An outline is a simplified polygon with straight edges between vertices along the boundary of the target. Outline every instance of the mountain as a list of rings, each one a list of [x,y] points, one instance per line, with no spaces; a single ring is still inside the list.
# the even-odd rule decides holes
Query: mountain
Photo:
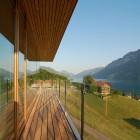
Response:
[[[59,72],[62,76],[63,75],[67,77],[71,77],[75,75],[74,74],[64,70]]]
[[[84,79],[82,78],[88,75],[93,75],[93,74],[98,72],[104,68],[102,67],[98,67],[93,69],[83,71],[71,77],[71,79],[74,79],[72,80],[77,81],[77,79]]]
[[[41,66],[40,67],[40,68],[45,70],[51,73],[58,74],[59,74],[59,72],[49,67]]]
[[[74,75],[74,74],[71,73],[66,71],[65,70],[61,71],[60,72],[55,70],[50,67],[40,66],[40,68],[45,70],[51,73],[62,75],[67,77],[68,78]]]
[[[32,70],[27,69],[27,75],[30,75],[35,73],[35,71],[30,71]]]
[[[0,68],[0,74],[2,77],[2,78],[6,79],[13,78],[13,73],[2,68]]]
[[[139,50],[132,52],[130,52],[121,58],[118,58],[120,59],[114,61],[109,64],[102,70],[93,75],[95,78],[100,79],[105,79],[122,80],[140,80],[140,48]]]

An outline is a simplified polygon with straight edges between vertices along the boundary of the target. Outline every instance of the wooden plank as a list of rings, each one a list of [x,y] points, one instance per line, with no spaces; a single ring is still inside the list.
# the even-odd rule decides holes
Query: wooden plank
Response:
[[[33,133],[30,133],[30,137],[29,136],[29,131],[32,131],[30,129],[31,125],[34,120],[33,117],[34,119],[35,110],[36,112],[36,107],[38,103],[40,98],[40,94],[39,93],[35,104],[33,108],[29,118],[28,121],[28,122],[25,127],[25,130],[22,136],[23,139],[27,139],[27,137],[31,138],[32,140],[32,135],[31,134]],[[36,115],[35,114],[35,116],[36,116]],[[34,123],[35,123],[35,122],[34,121]]]
[[[0,116],[0,139],[8,139],[12,133],[13,131],[14,133],[14,127],[10,127],[13,126],[14,122],[14,113],[13,109],[9,110],[8,108],[8,111],[5,107],[5,110],[2,111],[6,112],[4,114],[5,116],[1,116],[3,115],[2,113]],[[7,111],[7,115],[6,113]],[[4,119],[2,118],[4,117]]]
[[[54,97],[52,95],[52,93],[50,93],[53,98],[52,100],[51,103],[51,112],[53,125],[55,138],[59,139],[60,140],[62,139],[59,127],[58,121],[57,121],[55,112],[56,108],[55,107],[55,111],[54,109],[53,100],[54,102]]]
[[[41,138],[41,133],[43,133],[41,131],[42,130],[42,122],[43,122],[43,109],[41,109],[44,104],[44,94],[43,93],[41,93],[41,101],[40,101],[40,107],[38,111],[38,120],[37,120],[36,131],[35,131],[35,137],[34,137],[34,140],[39,140]],[[43,91],[42,91],[43,92]]]
[[[34,94],[29,92],[27,94],[27,118],[28,118],[31,112],[33,107],[36,102],[36,101],[38,94]],[[28,99],[28,97],[29,97],[29,98]]]
[[[27,19],[25,19],[25,37],[24,52],[24,121],[26,124],[27,118]]]
[[[42,131],[41,136],[41,140],[43,140],[47,139],[47,129],[48,125],[47,120],[47,114],[49,113],[47,107],[48,106],[44,106],[43,111],[43,117],[42,128],[40,129],[42,129],[41,133]],[[47,101],[48,98],[47,97],[47,92],[46,94],[44,90],[45,98],[44,96],[46,103]]]
[[[35,135],[36,128],[38,116],[38,113],[36,109],[38,108],[36,107],[40,107],[40,105],[41,95],[38,100],[37,106],[35,107],[35,111],[32,121],[30,125],[30,129],[27,137],[27,140],[33,140]]]
[[[67,132],[65,128],[65,125],[62,119],[66,119],[67,118],[62,118],[62,117],[58,109],[59,105],[57,101],[56,103],[56,101],[54,98],[53,103],[55,106],[56,114],[57,120],[60,126],[60,130],[62,138],[66,139],[70,139],[69,138],[67,134]]]
[[[55,139],[54,134],[53,126],[51,112],[51,108],[50,103],[49,101],[48,108],[48,118],[47,122],[48,120],[47,133],[47,137],[48,135],[47,139],[52,140],[50,139]],[[48,97],[50,101],[51,98],[50,93],[48,91]]]

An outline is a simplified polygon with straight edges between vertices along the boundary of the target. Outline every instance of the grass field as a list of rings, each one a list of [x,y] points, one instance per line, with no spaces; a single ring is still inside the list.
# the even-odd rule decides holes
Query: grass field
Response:
[[[92,127],[96,129],[105,135],[113,139],[114,140],[139,140],[140,138],[140,102],[137,101],[126,97],[117,95],[105,100],[102,99],[93,94],[86,94],[85,97],[85,123]],[[80,113],[80,108],[81,100],[80,91],[79,91],[72,89],[68,89],[67,94],[67,110],[71,115],[80,120],[81,112]],[[64,105],[64,96],[63,98],[64,93],[62,91],[61,95],[61,99]],[[89,139],[87,133],[86,139]],[[89,136],[90,138],[91,140],[91,136]]]

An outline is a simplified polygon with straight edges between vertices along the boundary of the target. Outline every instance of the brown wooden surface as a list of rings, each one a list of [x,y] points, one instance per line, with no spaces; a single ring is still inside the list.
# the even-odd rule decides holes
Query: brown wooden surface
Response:
[[[19,72],[18,74],[19,70],[19,0],[15,0],[15,23],[14,21],[15,25],[14,23],[15,31],[15,38],[14,47],[15,45],[14,50],[14,139],[17,140],[18,140],[19,134],[19,88],[18,90],[19,86],[19,81],[18,83],[19,76]]]
[[[8,139],[11,134],[14,133],[14,102],[12,101],[7,104],[8,105],[2,106],[4,107],[0,109],[0,138],[1,140],[3,139],[7,140],[5,139]]]
[[[60,43],[68,24],[72,14],[77,2],[77,0],[21,0],[23,1],[19,1],[19,33],[20,31],[19,38],[19,49],[24,55],[25,33],[26,24],[25,19],[25,14],[27,18],[27,47],[28,45],[27,52],[27,59],[31,61],[53,61],[54,58]],[[15,0],[0,0],[0,33],[2,33],[13,45],[14,43],[14,16]]]
[[[0,139],[5,140],[9,139],[13,139],[14,135],[14,101],[12,100],[7,104],[1,108],[0,109]],[[23,91],[21,88],[19,91],[19,134],[21,134],[25,125],[23,117]],[[27,97],[28,95],[27,101],[28,105],[27,107],[28,113],[28,115],[27,120],[29,117],[29,115],[36,101],[37,97],[37,90],[31,89],[29,90],[28,88],[27,93]]]
[[[71,129],[59,103],[56,97],[53,93],[52,89],[49,89],[45,88],[47,89],[42,89],[34,106],[34,113],[32,110],[32,113],[30,115],[24,130],[20,138],[20,140],[61,140],[74,140],[75,138],[75,137]]]

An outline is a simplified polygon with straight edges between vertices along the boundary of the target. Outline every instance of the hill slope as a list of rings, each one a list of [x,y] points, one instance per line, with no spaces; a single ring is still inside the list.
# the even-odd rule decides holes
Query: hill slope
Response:
[[[39,69],[41,70],[38,70],[38,72],[34,74],[29,75],[28,78],[32,79],[33,81],[36,80],[44,80],[57,79],[68,80],[67,77],[57,74],[51,73],[43,69]]]
[[[50,67],[40,66],[40,69],[43,69],[51,73],[58,74],[59,74],[59,72],[55,70]]]
[[[45,70],[51,73],[62,75],[68,77],[68,78],[74,75],[74,74],[71,73],[64,70],[59,72],[60,71],[57,71],[50,67],[40,66],[40,68]]]
[[[125,55],[124,57],[114,61],[106,66],[104,69],[93,75],[95,78],[100,79],[111,79],[128,80],[139,80],[140,78],[140,49],[134,52],[131,52]]]
[[[106,100],[104,100],[100,98],[93,94],[86,94],[85,97],[85,123],[94,128],[98,131],[109,137],[113,140],[138,140],[140,136],[140,114],[139,116],[140,108],[140,104],[138,101],[122,96],[113,96],[107,100],[107,110],[106,107]],[[81,115],[80,108],[81,108],[80,104],[81,100],[80,91],[69,89],[67,96],[67,109],[70,114],[80,120],[81,119]]]

